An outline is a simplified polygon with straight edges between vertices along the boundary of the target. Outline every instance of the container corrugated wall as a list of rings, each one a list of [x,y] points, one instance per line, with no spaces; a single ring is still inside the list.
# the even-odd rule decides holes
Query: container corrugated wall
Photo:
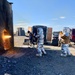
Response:
[[[46,35],[47,41],[51,41],[52,39],[52,28],[47,28],[47,37]]]

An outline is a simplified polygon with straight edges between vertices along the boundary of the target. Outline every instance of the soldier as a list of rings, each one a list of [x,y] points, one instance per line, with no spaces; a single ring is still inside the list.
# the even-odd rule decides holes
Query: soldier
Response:
[[[42,54],[46,54],[46,51],[45,51],[43,46],[44,42],[44,38],[43,29],[42,28],[38,28],[37,31],[37,36],[36,34],[37,40],[37,48],[38,54],[37,52],[36,56],[42,56]]]
[[[61,48],[62,46],[62,51],[61,56],[66,56],[64,57],[69,56],[71,55],[71,54],[69,50],[69,46],[70,40],[69,33],[65,33],[61,38],[63,39],[62,44]]]
[[[29,45],[32,46],[30,45],[34,44],[33,39],[33,34],[29,31],[28,30],[29,38]]]

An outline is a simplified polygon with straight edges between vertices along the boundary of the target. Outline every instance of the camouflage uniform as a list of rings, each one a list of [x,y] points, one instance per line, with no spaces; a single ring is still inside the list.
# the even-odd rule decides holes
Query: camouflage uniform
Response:
[[[69,52],[69,48],[70,38],[68,33],[65,33],[64,36],[60,37],[63,39],[61,48],[62,50],[61,56],[64,56],[71,55],[70,50]]]

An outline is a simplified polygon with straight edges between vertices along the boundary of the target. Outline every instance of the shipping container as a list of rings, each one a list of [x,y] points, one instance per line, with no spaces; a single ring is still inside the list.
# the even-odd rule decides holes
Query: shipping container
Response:
[[[46,26],[36,25],[35,26],[29,27],[28,28],[29,31],[36,35],[37,35],[37,28],[42,28],[44,32],[44,43],[47,43],[47,41],[51,41],[52,39],[52,28]]]
[[[47,33],[46,37],[47,41],[52,41],[52,28],[48,27],[47,29]]]
[[[71,34],[72,32],[71,39],[75,44],[75,29],[72,29],[72,30]]]
[[[37,30],[38,28],[42,28],[44,33],[44,42],[45,44],[47,39],[46,38],[47,31],[47,27],[46,26],[42,26],[36,25],[38,26],[33,26],[33,34],[37,35]]]

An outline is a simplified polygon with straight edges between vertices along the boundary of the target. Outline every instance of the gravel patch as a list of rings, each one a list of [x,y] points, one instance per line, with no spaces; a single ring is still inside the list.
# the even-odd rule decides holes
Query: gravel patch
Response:
[[[0,59],[0,75],[9,75],[7,74],[12,75],[75,75],[75,56],[67,57],[60,57],[60,50],[45,50],[47,51],[47,55],[43,55],[42,57],[37,57],[35,56],[36,52],[37,52],[35,48],[16,48],[14,51],[16,52],[15,55],[14,55],[10,58],[6,56],[2,56],[1,54]],[[22,56],[15,58],[16,53],[19,54],[17,53],[21,54],[19,53],[24,53]]]

